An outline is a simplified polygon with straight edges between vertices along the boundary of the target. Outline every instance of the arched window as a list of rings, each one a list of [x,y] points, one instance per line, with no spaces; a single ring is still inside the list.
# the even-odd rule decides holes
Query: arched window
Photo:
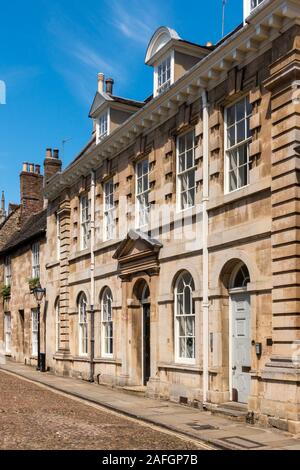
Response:
[[[56,331],[56,350],[57,352],[60,348],[60,334],[61,330],[60,311],[60,300],[58,297],[55,304],[55,313]]]
[[[113,299],[111,291],[109,288],[105,288],[102,297],[102,316],[101,321],[102,339],[101,344],[102,342],[102,357],[113,357],[113,326],[112,309],[112,305]]]
[[[237,268],[233,274],[231,282],[231,288],[234,289],[239,289],[246,288],[248,283],[250,282],[250,277],[249,272],[245,264],[242,264]]]
[[[79,324],[79,354],[80,356],[84,356],[88,354],[88,330],[87,307],[87,300],[85,294],[82,293],[79,298],[78,302]]]
[[[175,355],[177,361],[187,363],[195,363],[195,306],[193,298],[193,292],[195,289],[193,278],[188,272],[183,272],[179,277],[176,283],[175,290]]]

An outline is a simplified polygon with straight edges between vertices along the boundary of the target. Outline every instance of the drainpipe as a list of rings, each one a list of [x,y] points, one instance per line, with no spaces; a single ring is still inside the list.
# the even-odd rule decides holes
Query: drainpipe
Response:
[[[90,226],[91,224],[90,256],[91,260],[90,265],[90,293],[91,299],[90,303],[91,327],[90,332],[91,336],[90,341],[90,382],[94,382],[94,368],[95,346],[95,321],[94,317],[95,293],[95,272],[94,274],[95,266],[95,250],[94,252],[95,244],[95,181],[95,173],[93,170],[91,173],[91,217]]]
[[[203,302],[202,306],[203,312],[203,405],[207,402],[208,397],[209,381],[208,361],[209,355],[209,298],[208,294],[209,290],[209,268],[208,245],[208,212],[207,207],[209,199],[209,126],[208,122],[209,116],[209,104],[206,90],[203,90],[202,94],[203,116],[203,195],[202,202],[203,218],[202,222],[203,248]]]

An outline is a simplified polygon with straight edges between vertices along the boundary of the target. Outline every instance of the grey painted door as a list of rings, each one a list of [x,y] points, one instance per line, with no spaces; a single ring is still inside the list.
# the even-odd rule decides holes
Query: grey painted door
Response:
[[[247,403],[250,392],[251,379],[250,375],[251,365],[251,349],[250,326],[250,297],[248,293],[240,293],[231,296],[232,304],[232,374],[233,400],[242,403]]]
[[[144,304],[143,307],[143,384],[146,386],[150,378],[151,372],[151,360],[150,337],[150,304]]]

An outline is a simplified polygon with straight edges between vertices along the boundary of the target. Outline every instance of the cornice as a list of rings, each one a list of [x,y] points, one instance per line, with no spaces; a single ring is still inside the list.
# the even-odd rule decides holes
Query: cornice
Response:
[[[286,27],[299,22],[300,14],[300,0],[266,0],[264,7],[253,13],[244,27],[229,37],[170,87],[168,91],[153,99],[115,130],[103,141],[76,160],[62,173],[56,175],[49,183],[46,190],[46,198],[52,200],[65,188],[75,183],[80,176],[85,176],[92,170],[98,167],[104,159],[111,159],[134,144],[135,140],[140,134],[149,132],[155,127],[162,124],[177,113],[180,105],[187,101],[197,99],[204,89],[212,89],[221,82],[228,71],[234,67],[244,63],[250,55],[257,55],[283,31]]]

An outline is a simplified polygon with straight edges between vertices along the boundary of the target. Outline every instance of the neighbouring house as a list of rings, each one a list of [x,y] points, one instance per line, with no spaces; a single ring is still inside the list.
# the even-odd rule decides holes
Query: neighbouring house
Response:
[[[40,341],[41,351],[44,351],[46,342],[44,325],[47,312],[47,303],[43,304],[40,320],[38,313],[37,302],[32,293],[32,289],[37,286],[46,284],[45,273],[45,258],[47,215],[47,209],[44,209],[44,201],[43,194],[45,181],[54,174],[54,169],[61,170],[61,165],[57,151],[53,152],[48,148],[44,166],[45,177],[40,174],[40,165],[24,163],[20,178],[20,194],[21,200],[20,205],[10,208],[9,214],[0,227],[0,268],[1,282],[0,323],[0,340],[2,344],[2,351],[4,355],[17,361],[30,365],[37,365],[38,351],[39,325],[40,322]]]
[[[163,26],[155,32],[148,45],[145,62],[153,69],[153,96],[144,102],[118,98],[113,91],[113,80],[98,76],[98,89],[90,113],[93,123],[93,136],[84,149],[64,171],[53,175],[44,186],[47,203],[47,243],[43,248],[43,282],[47,290],[45,328],[47,365],[53,372],[113,386],[129,387],[150,396],[220,411],[233,408],[253,414],[253,419],[296,433],[300,431],[300,346],[299,183],[300,2],[296,0],[244,0],[244,23],[216,44],[198,45],[182,39],[176,31]]]

